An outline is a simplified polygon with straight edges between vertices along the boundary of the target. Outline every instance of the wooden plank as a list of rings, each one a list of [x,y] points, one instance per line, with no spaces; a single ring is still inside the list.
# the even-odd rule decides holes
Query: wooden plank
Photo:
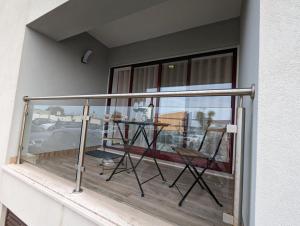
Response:
[[[145,197],[141,198],[137,182],[133,174],[124,172],[113,176],[111,181],[107,182],[106,179],[112,171],[106,170],[104,175],[99,175],[101,168],[97,166],[99,159],[86,154],[84,165],[86,169],[83,175],[82,186],[100,193],[120,202],[125,203],[152,215],[178,225],[192,225],[190,226],[202,225],[206,226],[217,225],[223,226],[227,224],[222,222],[223,212],[232,214],[233,202],[233,180],[221,177],[210,175],[204,175],[205,179],[213,191],[224,206],[223,208],[219,207],[213,200],[206,191],[202,190],[198,184],[189,195],[181,207],[178,206],[181,197],[176,188],[169,188],[168,186],[176,177],[181,169],[165,165],[161,165],[161,169],[168,182],[165,183],[158,177],[143,185]],[[63,156],[61,155],[41,160],[38,165],[43,168],[58,175],[70,180],[75,181],[75,170],[74,166],[77,160],[76,155],[68,155]],[[137,168],[137,172],[142,182],[158,173],[153,162],[143,161]],[[178,183],[178,186],[184,193],[193,182],[194,178],[187,171]],[[134,162],[138,161],[134,158]]]

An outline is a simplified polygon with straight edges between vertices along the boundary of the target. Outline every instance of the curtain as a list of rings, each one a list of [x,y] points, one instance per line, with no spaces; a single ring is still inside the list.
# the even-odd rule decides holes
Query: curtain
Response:
[[[221,127],[231,122],[232,118],[232,114],[231,97],[190,97],[186,99],[186,111],[189,117],[187,133],[187,145],[188,147],[197,149],[199,146],[205,129],[206,129],[208,121],[213,120],[213,126]],[[191,74],[189,90],[214,89],[223,89],[232,88],[232,66],[233,56],[231,52],[230,54],[226,54],[192,59],[191,66]],[[229,138],[225,135],[219,153],[216,158],[218,161],[227,162],[229,161],[229,154],[230,142]],[[207,154],[211,154],[211,150],[203,148],[207,150]]]
[[[112,93],[129,93],[130,82],[131,68],[132,67],[123,67],[125,68],[116,69],[114,70],[112,86]],[[125,119],[128,117],[128,99],[124,98],[121,98],[117,99],[113,99],[111,100],[111,104],[109,108],[109,117],[116,117],[120,118]],[[121,137],[117,128],[115,124],[111,123],[109,123],[108,133],[108,137],[118,138],[122,138]],[[125,129],[124,124],[120,124],[120,128],[124,131]],[[108,142],[108,144],[118,143],[122,143],[120,142]]]
[[[134,68],[133,82],[132,87],[132,93],[153,92],[157,92],[158,71],[159,67],[158,65],[149,65],[151,66],[138,67]],[[130,120],[139,121],[143,120],[144,114],[144,110],[148,107],[150,103],[156,105],[155,101],[151,98],[134,98],[131,102],[130,116]],[[146,147],[146,143],[143,137],[141,136],[136,140],[135,146]],[[153,126],[145,128],[151,143],[153,135]],[[137,128],[138,127],[130,125],[131,128],[129,132],[129,136],[132,137]]]

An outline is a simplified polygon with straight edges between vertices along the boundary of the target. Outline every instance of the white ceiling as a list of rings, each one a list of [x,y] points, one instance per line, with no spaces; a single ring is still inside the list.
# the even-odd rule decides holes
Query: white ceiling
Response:
[[[91,35],[109,47],[115,47],[132,43],[188,29],[236,17],[240,15],[241,0],[168,0],[161,3],[125,16],[93,28],[88,31]]]

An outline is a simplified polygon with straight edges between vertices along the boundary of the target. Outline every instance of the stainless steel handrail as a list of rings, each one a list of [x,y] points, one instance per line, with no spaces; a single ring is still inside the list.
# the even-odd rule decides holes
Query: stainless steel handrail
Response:
[[[25,96],[23,101],[42,100],[59,100],[82,99],[101,99],[124,98],[135,98],[168,97],[182,97],[205,96],[249,96],[253,99],[255,95],[255,88],[253,84],[250,88],[225,89],[215,89],[195,91],[185,91],[163,92],[140,93],[138,93],[105,94],[83,95],[78,95],[56,96],[34,97]]]

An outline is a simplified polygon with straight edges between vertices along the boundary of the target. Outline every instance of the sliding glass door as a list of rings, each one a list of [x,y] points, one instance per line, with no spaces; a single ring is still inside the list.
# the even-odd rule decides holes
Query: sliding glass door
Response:
[[[155,64],[155,65],[144,66],[138,67],[134,67],[133,71],[132,86],[132,93],[138,93],[157,92],[158,90],[157,86],[159,65]],[[147,109],[150,104],[157,105],[155,98],[134,98],[136,99],[131,99],[129,107],[130,107],[130,112],[129,119],[132,121],[142,121],[145,114],[145,109]],[[146,147],[146,142],[141,135],[136,142],[134,146],[141,147]],[[152,141],[153,134],[155,129],[151,127],[147,127],[146,130],[148,138]],[[138,126],[131,126],[129,133],[129,137],[132,137]]]
[[[113,79],[111,85],[111,87],[109,87],[111,93],[126,93],[130,92],[131,74],[131,67],[122,67],[124,68],[119,68],[114,70],[113,73]],[[117,99],[111,99],[108,104],[108,116],[106,117],[121,119],[128,119],[128,104],[129,100],[124,98],[125,99],[121,98]],[[108,125],[108,123],[106,123],[106,136],[110,138],[115,138],[108,140],[107,146],[108,145],[121,144],[121,136],[118,131],[115,127],[115,125]],[[119,125],[123,129],[125,129],[124,124]]]
[[[205,130],[208,124],[214,124],[214,126],[221,126],[229,123],[233,123],[234,117],[233,112],[235,99],[231,97],[178,97],[174,98],[146,98],[115,100],[110,103],[111,109],[111,113],[119,113],[132,121],[138,121],[143,120],[144,111],[150,104],[154,104],[156,122],[163,122],[171,125],[166,127],[152,146],[152,148],[159,151],[159,158],[170,161],[179,162],[181,161],[173,151],[171,147],[185,147],[194,149],[198,149]],[[208,53],[189,56],[153,62],[134,65],[112,69],[110,89],[112,93],[122,93],[176,91],[235,88],[236,72],[236,49],[231,49]],[[219,164],[213,166],[214,169],[231,172],[232,162],[232,138],[229,136],[225,136],[221,149],[217,157]],[[141,138],[137,140],[135,152],[140,154],[146,146],[145,141]],[[147,133],[151,139],[156,132],[157,128],[148,128]],[[127,137],[132,135],[135,130],[134,126],[127,131]],[[210,152],[208,147],[206,152]]]
[[[186,97],[177,97],[175,98],[160,98],[159,103],[159,107],[158,122],[169,123],[169,126],[164,129],[159,138],[157,144],[157,149],[163,152],[168,152],[173,153],[172,149],[170,145],[177,146],[182,146],[184,138],[184,133],[187,116],[185,107],[186,107]],[[162,64],[161,82],[160,91],[184,91],[188,89],[187,84],[188,60],[180,61],[165,63]]]

